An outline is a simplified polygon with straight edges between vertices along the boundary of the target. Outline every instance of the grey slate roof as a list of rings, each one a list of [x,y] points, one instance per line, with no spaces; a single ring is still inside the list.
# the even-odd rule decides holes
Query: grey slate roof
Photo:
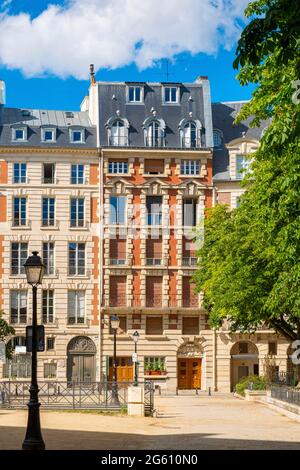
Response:
[[[96,129],[91,123],[87,112],[81,112],[77,111],[69,112],[63,111],[41,110],[0,107],[0,146],[21,146],[62,147],[81,147],[91,148],[97,146]],[[85,129],[85,143],[75,144],[77,143],[70,143],[69,134],[69,128],[72,126]],[[27,134],[28,140],[25,142],[14,142],[12,139],[12,126],[27,125]],[[43,126],[56,127],[56,142],[41,142],[41,127]]]
[[[260,127],[250,128],[251,117],[237,125],[233,124],[234,120],[245,103],[245,101],[240,101],[238,102],[226,102],[212,103],[213,128],[221,131],[223,135],[222,144],[221,148],[214,148],[213,163],[213,174],[214,180],[229,180],[229,153],[225,146],[230,142],[235,139],[243,137],[243,135],[247,138],[254,139],[259,141],[263,131],[269,124],[267,121],[262,122]]]
[[[178,125],[184,118],[189,119],[189,113],[193,112],[192,119],[198,120],[202,123],[201,146],[205,148],[209,141],[205,136],[206,129],[210,129],[209,116],[211,121],[211,110],[204,110],[204,98],[203,87],[201,83],[187,84],[177,84],[180,88],[180,104],[163,104],[162,99],[163,85],[167,85],[172,86],[172,84],[152,83],[144,83],[139,85],[144,86],[144,103],[141,104],[127,103],[126,91],[126,87],[133,83],[112,83],[98,82],[99,98],[100,146],[108,146],[108,132],[105,126],[109,119],[113,117],[117,118],[117,111],[119,111],[119,117],[129,121],[129,147],[145,147],[143,123],[147,118],[153,117],[151,110],[156,110],[156,119],[163,119],[166,124],[166,147],[171,148],[181,148],[180,135]]]

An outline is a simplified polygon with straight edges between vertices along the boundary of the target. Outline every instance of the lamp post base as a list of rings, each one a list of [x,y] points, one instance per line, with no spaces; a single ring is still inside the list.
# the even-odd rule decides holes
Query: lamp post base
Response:
[[[26,435],[22,445],[22,450],[45,450],[45,444],[42,437],[41,431],[39,410],[40,404],[38,403],[30,403],[29,401],[28,408],[28,418]]]

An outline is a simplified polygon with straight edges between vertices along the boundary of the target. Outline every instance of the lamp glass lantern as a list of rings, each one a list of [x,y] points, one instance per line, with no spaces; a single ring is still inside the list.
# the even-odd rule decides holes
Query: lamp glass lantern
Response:
[[[35,286],[36,286],[42,283],[42,281],[44,274],[45,270],[45,266],[42,261],[41,257],[39,256],[37,251],[33,251],[31,256],[27,259],[24,265],[27,279],[27,281],[30,285]]]
[[[113,330],[117,330],[118,329],[120,324],[120,320],[118,316],[116,315],[112,315],[111,318],[111,327]]]
[[[133,339],[136,344],[139,340],[139,338],[140,336],[138,331],[135,331],[132,336]]]

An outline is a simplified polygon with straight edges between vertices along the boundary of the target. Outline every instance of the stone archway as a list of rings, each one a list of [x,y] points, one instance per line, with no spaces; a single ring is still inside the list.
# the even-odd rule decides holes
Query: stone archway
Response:
[[[177,375],[178,389],[184,390],[195,389],[201,389],[202,381],[202,368],[203,358],[204,354],[201,345],[197,342],[186,342],[180,346],[177,352]]]
[[[235,385],[244,377],[252,375],[259,375],[259,354],[257,346],[252,342],[248,340],[240,340],[235,343],[232,347],[230,352],[231,358],[231,391],[234,391]]]
[[[95,365],[96,347],[94,342],[89,337],[83,336],[77,336],[72,339],[69,343],[67,347],[67,379],[69,383],[90,383],[95,381]]]

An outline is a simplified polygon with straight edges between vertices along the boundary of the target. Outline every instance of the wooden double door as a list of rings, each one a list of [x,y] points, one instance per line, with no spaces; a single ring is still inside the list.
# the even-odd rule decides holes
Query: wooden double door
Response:
[[[178,388],[182,390],[197,389],[201,389],[201,380],[202,358],[184,358],[182,359],[178,359]]]
[[[133,381],[133,374],[134,376],[132,358],[130,357],[117,357],[117,381],[120,382],[129,382]],[[113,359],[111,356],[109,359],[109,376],[108,380],[111,381],[113,380]]]

